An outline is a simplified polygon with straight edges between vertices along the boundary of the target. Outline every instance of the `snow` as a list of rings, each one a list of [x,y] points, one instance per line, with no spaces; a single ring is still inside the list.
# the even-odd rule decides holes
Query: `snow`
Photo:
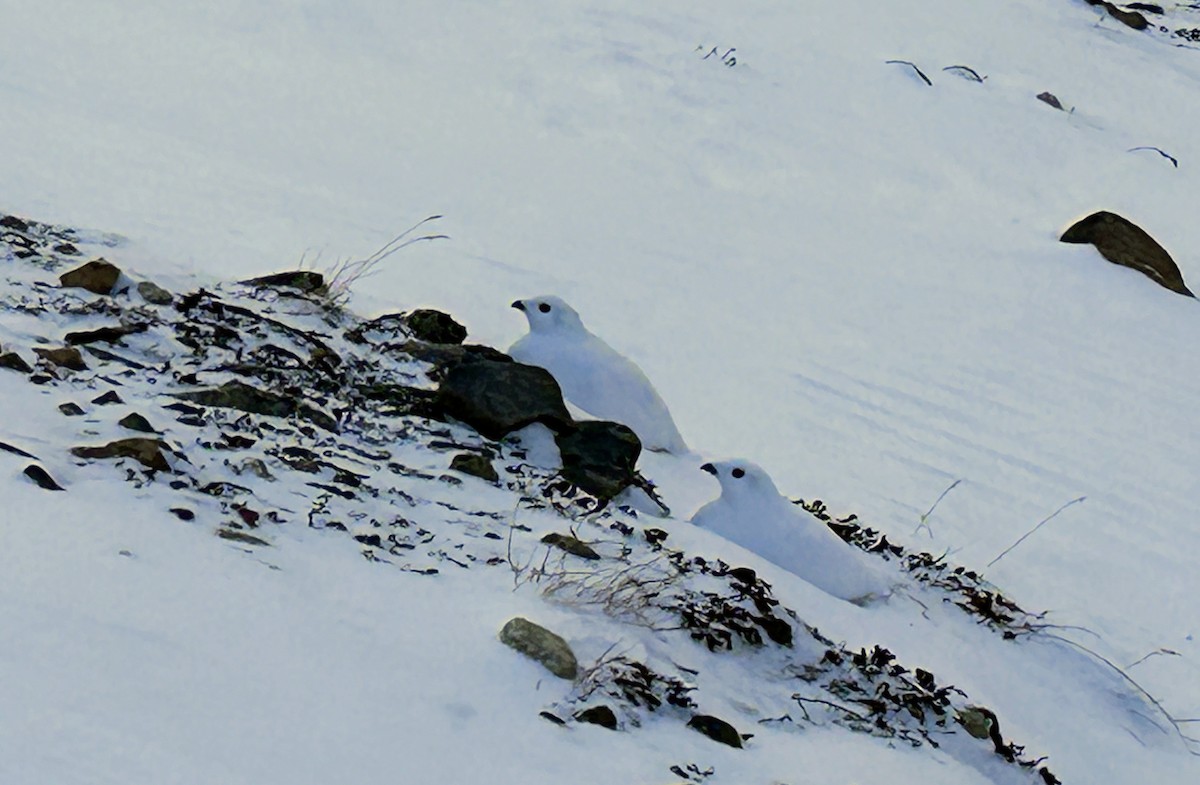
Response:
[[[605,3],[527,4],[301,0],[162,5],[144,0],[47,0],[6,6],[0,31],[1,211],[125,236],[129,243],[102,252],[125,269],[178,292],[275,270],[362,257],[428,214],[451,239],[408,247],[353,290],[352,306],[364,314],[432,305],[466,322],[472,340],[507,347],[525,328],[508,303],[533,291],[555,291],[585,313],[589,327],[653,378],[688,443],[703,456],[745,455],[767,468],[784,495],[821,499],[902,541],[979,570],[1063,503],[1084,497],[983,573],[1022,605],[1082,630],[1057,631],[1115,661],[1180,719],[1200,714],[1197,492],[1195,303],[1101,259],[1093,248],[1055,242],[1069,223],[1098,208],[1124,214],[1165,245],[1193,285],[1200,274],[1191,169],[1200,158],[1200,53],[1156,32],[1135,33],[1076,0],[843,4]],[[669,763],[713,765],[715,782],[992,782],[1005,775],[949,755],[897,747],[834,727],[759,736],[748,751],[727,750],[669,721],[621,735],[579,726],[565,732],[536,716],[563,688],[493,639],[502,622],[519,613],[544,621],[591,657],[640,632],[469,572],[434,580],[368,565],[343,539],[305,531],[256,556],[165,516],[154,486],[132,493],[115,474],[76,467],[64,450],[100,426],[62,418],[55,395],[0,370],[1,438],[36,452],[69,493],[49,495],[24,481],[20,462],[0,453],[6,513],[0,531],[0,704],[0,782],[670,781]],[[778,596],[836,640],[883,644],[997,711],[1006,735],[1048,761],[1064,782],[1194,782],[1200,767],[1178,739],[1148,730],[1133,712],[1153,713],[1114,672],[1055,640],[1006,642],[957,617],[896,599],[880,610],[850,609],[760,561]],[[717,492],[706,474],[660,455],[641,461],[675,511],[670,544],[716,555],[742,551],[682,522]],[[703,670],[702,692],[751,695],[765,668],[676,639],[660,645]],[[0,344],[26,346],[53,327],[0,315]],[[1200,27],[1200,12],[1172,6],[1169,27]],[[981,85],[940,70],[959,63],[988,76]],[[921,516],[955,479],[963,479],[920,528]],[[1073,113],[1058,112],[1033,97],[1048,89]],[[926,84],[892,59],[913,60],[935,83]],[[703,54],[736,46],[734,68]],[[1179,159],[1178,169],[1155,153],[1127,149],[1154,144]]]

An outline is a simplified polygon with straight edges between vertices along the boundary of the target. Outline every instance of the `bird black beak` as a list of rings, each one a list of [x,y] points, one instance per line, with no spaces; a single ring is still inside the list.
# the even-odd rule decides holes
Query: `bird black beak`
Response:
[[[706,463],[700,467],[702,471],[707,472],[717,477],[717,471],[715,467],[712,463]]]
[[[522,301],[519,300],[512,302],[511,307],[521,311],[525,311],[525,307]]]

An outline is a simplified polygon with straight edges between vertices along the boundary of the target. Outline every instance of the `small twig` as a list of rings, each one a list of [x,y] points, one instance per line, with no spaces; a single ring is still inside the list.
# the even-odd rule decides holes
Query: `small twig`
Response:
[[[1126,667],[1127,669],[1131,669],[1152,657],[1160,655],[1178,656],[1182,656],[1179,652],[1164,648],[1159,649],[1151,652],[1127,666]]]
[[[934,537],[931,527],[927,523],[928,519],[943,499],[955,488],[964,481],[961,479],[956,479],[953,483],[948,486],[937,498],[933,504],[924,514],[920,516],[919,524],[913,532],[914,536],[923,528],[927,530],[931,539]]]
[[[954,65],[942,68],[944,72],[965,73],[971,80],[981,83],[988,77],[979,75],[974,69],[964,65]]]
[[[1063,505],[1057,510],[1023,535],[1015,542],[987,564],[987,568],[992,566],[1040,528],[1068,508],[1085,500],[1086,496],[1075,499]]]
[[[933,84],[931,80],[912,62],[903,60],[889,60],[884,63],[891,64],[901,64],[910,66],[915,72],[927,85],[932,86]]]
[[[1151,146],[1141,146],[1132,148],[1126,151],[1131,152],[1145,150],[1152,150],[1157,152],[1162,156],[1171,161],[1175,168],[1178,168],[1179,164],[1178,160],[1174,157],[1157,147]]]

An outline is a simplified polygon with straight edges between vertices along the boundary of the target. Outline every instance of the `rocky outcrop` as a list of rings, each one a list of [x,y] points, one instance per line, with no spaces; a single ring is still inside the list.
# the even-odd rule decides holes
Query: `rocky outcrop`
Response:
[[[556,443],[561,453],[563,477],[603,501],[608,501],[637,480],[636,464],[641,451],[641,442],[630,428],[619,423],[604,421],[584,421],[576,424],[575,428],[556,435]]]
[[[467,336],[466,328],[453,319],[450,315],[436,310],[428,309],[419,309],[403,316],[403,323],[415,339],[429,343],[440,344],[462,344]]]
[[[336,421],[330,416],[293,398],[257,388],[238,381],[231,381],[217,388],[173,394],[177,398],[206,406],[235,409],[251,413],[282,417],[296,416],[326,430],[336,431]]]
[[[60,285],[65,288],[82,288],[93,293],[104,295],[110,294],[118,279],[121,271],[115,265],[101,258],[89,262],[60,276]]]
[[[159,471],[169,471],[170,467],[163,453],[164,444],[158,439],[135,437],[115,441],[99,446],[83,446],[72,448],[71,453],[78,457],[89,459],[132,458],[148,469]]]
[[[1128,220],[1112,212],[1101,211],[1092,214],[1072,225],[1060,238],[1063,243],[1092,243],[1104,258],[1111,262],[1137,270],[1167,289],[1191,297],[1195,296],[1186,286],[1179,268],[1166,250],[1142,229]]]
[[[505,624],[499,634],[500,641],[543,665],[554,675],[570,680],[575,679],[578,673],[578,663],[574,654],[564,639],[550,631],[521,617],[515,617]]]

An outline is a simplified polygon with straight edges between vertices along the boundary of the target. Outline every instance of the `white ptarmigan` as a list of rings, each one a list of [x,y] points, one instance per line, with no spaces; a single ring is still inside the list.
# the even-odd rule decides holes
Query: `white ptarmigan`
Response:
[[[795,505],[779,493],[770,476],[760,467],[743,459],[704,464],[701,468],[717,477],[721,487],[721,496],[699,509],[691,519],[691,523],[718,534],[792,573],[832,596],[857,604],[888,595],[892,587],[886,577],[860,553],[833,533],[826,525]]]
[[[676,454],[687,453],[688,449],[665,404],[640,368],[586,329],[576,311],[557,296],[542,296],[513,302],[512,307],[524,312],[529,324],[529,333],[513,344],[508,353],[519,362],[544,368],[550,372],[559,384],[567,401],[595,417],[623,423],[636,433],[645,449]]]

